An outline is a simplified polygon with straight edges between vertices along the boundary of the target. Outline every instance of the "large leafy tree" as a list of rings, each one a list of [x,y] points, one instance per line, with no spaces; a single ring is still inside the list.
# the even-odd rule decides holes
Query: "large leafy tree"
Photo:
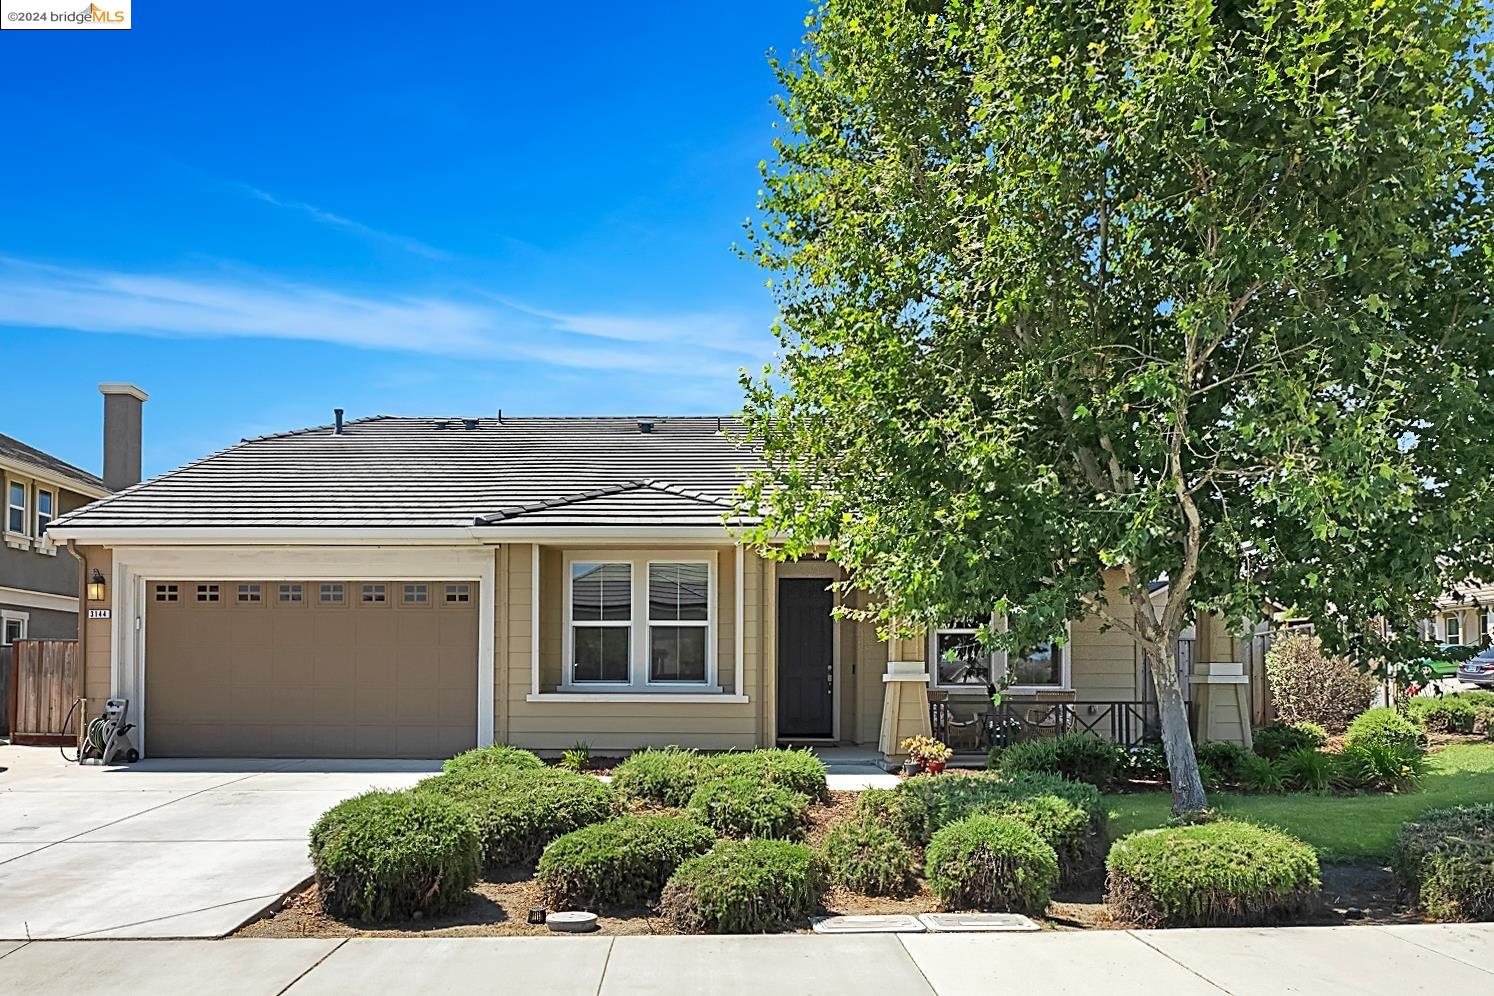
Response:
[[[985,637],[1010,648],[1060,636],[1064,621],[1093,611],[1144,647],[1158,694],[1177,810],[1205,806],[1176,669],[1175,642],[1194,613],[1212,612],[1241,625],[1274,603],[1313,617],[1328,644],[1365,662],[1394,653],[1438,592],[1489,567],[1494,458],[1494,328],[1491,324],[1487,11],[1475,0],[1058,0],[825,0],[797,54],[777,62],[785,133],[775,146],[748,252],[773,273],[783,351],[780,365],[747,384],[747,428],[769,465],[744,491],[744,505],[763,517],[755,540],[791,557],[825,543],[873,600],[868,614],[887,626],[990,615],[1011,619]],[[1169,579],[1165,605],[1147,598],[1148,581]]]

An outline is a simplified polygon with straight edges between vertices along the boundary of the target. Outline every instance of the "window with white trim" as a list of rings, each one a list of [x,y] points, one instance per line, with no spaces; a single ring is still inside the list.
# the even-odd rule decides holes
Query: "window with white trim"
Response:
[[[1443,643],[1451,645],[1461,644],[1461,620],[1457,614],[1448,614],[1443,617]]]
[[[707,679],[710,580],[708,563],[702,562],[651,562],[647,565],[648,579],[648,599],[649,681],[653,683],[682,682],[701,684]]]
[[[27,511],[27,487],[23,482],[10,481],[7,488],[8,504],[7,531],[14,533],[26,535]]]
[[[631,675],[632,611],[631,563],[578,561],[571,564],[569,577],[570,643],[572,650],[569,666],[569,679],[573,684],[596,683],[629,683]]]
[[[29,613],[10,611],[6,611],[3,615],[3,631],[0,636],[3,636],[3,646],[10,646],[18,640],[25,639],[29,620]]]
[[[979,625],[971,621],[933,629],[929,642],[931,682],[935,687],[952,690],[970,689],[984,691],[987,685],[1000,685],[1002,677],[1009,677],[1009,688],[1020,691],[1069,688],[1069,640],[1060,645],[1046,641],[1015,654],[1002,651],[983,651],[978,638]]]
[[[572,690],[716,692],[717,652],[715,642],[716,565],[713,553],[702,553],[657,557],[569,551],[564,559],[565,585],[564,652],[561,688]]]
[[[40,538],[45,538],[45,530],[54,516],[55,500],[55,493],[48,489],[38,488],[36,496],[36,530],[35,535]]]

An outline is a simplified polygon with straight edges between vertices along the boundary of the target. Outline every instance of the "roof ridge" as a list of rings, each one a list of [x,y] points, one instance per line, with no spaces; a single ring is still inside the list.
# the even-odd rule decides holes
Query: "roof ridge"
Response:
[[[102,487],[103,483],[102,477],[75,465],[9,434],[0,433],[0,440],[7,441],[29,454],[33,454],[57,465],[49,469],[61,474],[69,474],[76,475],[76,479],[85,483]]]
[[[481,526],[486,525],[528,513],[561,507],[579,502],[640,489],[648,484],[644,481],[633,479],[616,484],[599,487],[590,490],[505,508],[489,515],[479,515],[474,518],[474,525]]]
[[[648,479],[640,482],[643,486],[659,491],[689,498],[705,503],[717,505],[729,509],[733,507],[733,503],[675,483],[660,479]]]

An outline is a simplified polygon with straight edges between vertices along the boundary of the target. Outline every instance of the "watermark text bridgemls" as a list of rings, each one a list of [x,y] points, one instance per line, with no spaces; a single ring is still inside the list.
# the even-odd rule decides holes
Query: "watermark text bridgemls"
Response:
[[[81,3],[76,0],[0,0],[0,30],[129,30],[131,26],[131,0],[105,0],[103,4]]]

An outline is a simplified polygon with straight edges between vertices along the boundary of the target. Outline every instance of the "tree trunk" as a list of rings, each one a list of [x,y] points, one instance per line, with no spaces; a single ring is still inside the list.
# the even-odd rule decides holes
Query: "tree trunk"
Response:
[[[1207,809],[1207,798],[1202,784],[1188,722],[1187,708],[1182,693],[1178,675],[1175,643],[1167,642],[1161,646],[1146,649],[1158,700],[1164,748],[1170,773],[1173,802],[1172,812],[1176,815]]]

